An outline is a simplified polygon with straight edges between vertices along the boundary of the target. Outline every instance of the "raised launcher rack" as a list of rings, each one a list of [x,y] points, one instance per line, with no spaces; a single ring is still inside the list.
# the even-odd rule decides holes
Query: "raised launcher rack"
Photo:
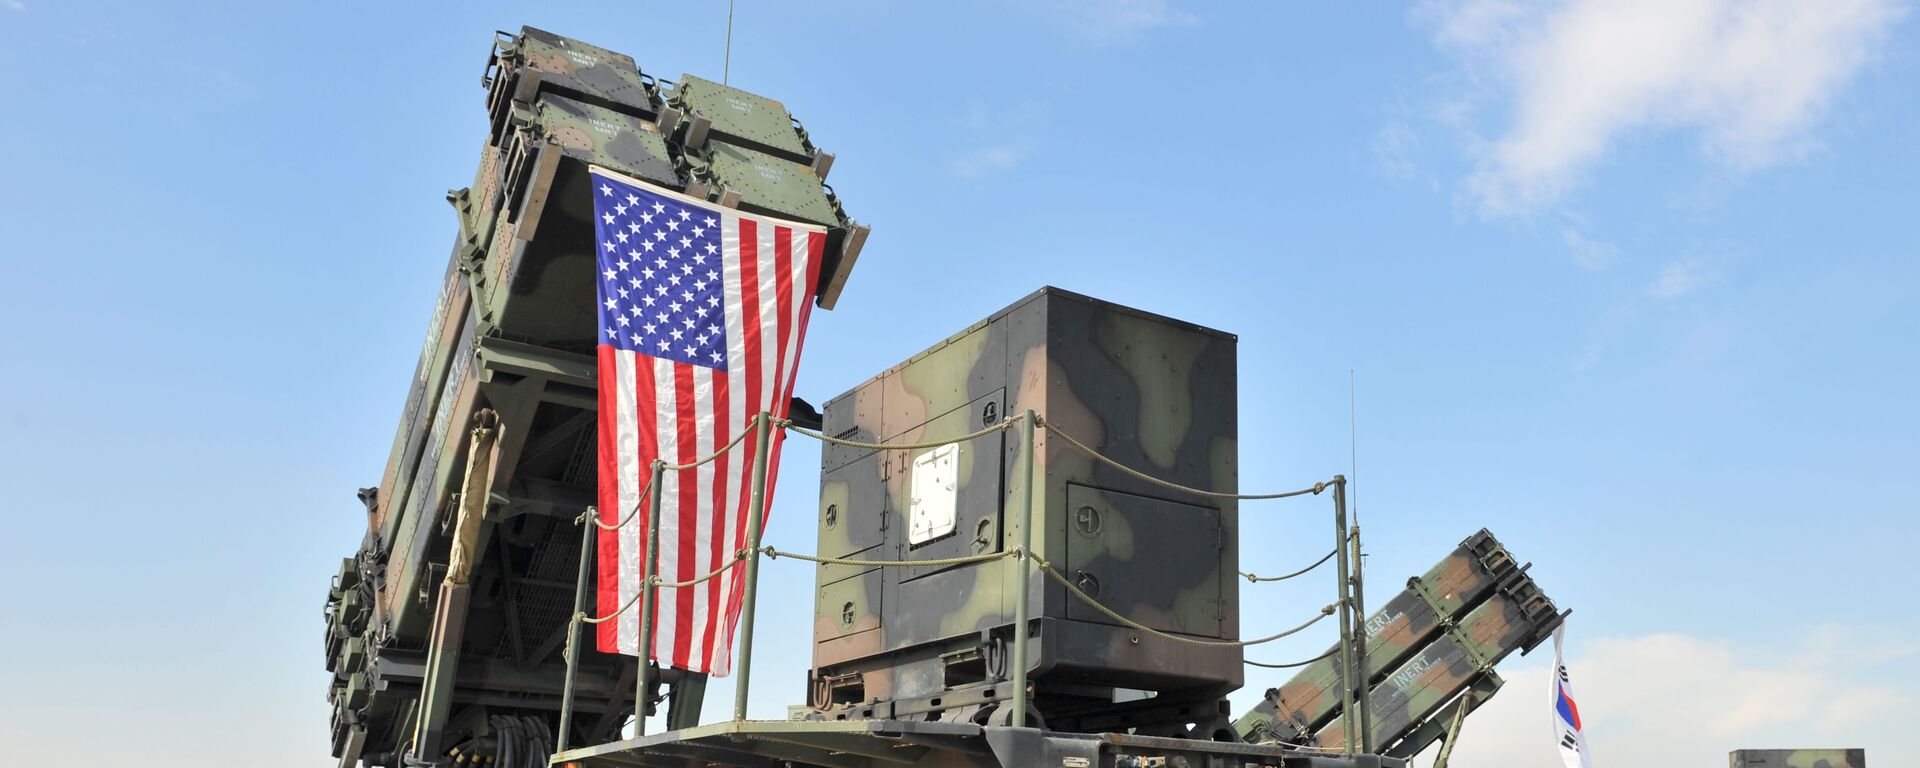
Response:
[[[1492,667],[1514,651],[1529,652],[1553,633],[1565,618],[1500,542],[1484,528],[1469,537],[1424,575],[1409,579],[1407,588],[1370,616],[1364,625],[1372,743],[1381,754],[1408,759],[1447,734],[1448,722],[1460,705],[1472,712],[1503,684]],[[1347,745],[1346,720],[1352,714],[1343,706],[1338,657],[1328,657],[1307,666],[1281,687],[1268,690],[1262,701],[1235,723],[1235,732],[1246,742],[1287,744],[1337,750]]]
[[[565,670],[560,658],[580,555],[580,529],[572,521],[595,497],[595,384],[591,204],[586,187],[587,165],[599,165],[685,194],[830,227],[817,303],[830,310],[859,253],[868,229],[849,218],[823,177],[831,164],[779,103],[687,76],[679,88],[642,72],[627,56],[530,27],[496,36],[485,70],[487,129],[472,186],[450,193],[460,228],[379,487],[362,490],[369,528],[358,552],[343,561],[326,601],[325,658],[331,678],[332,750],[342,766],[452,763],[456,749],[468,764],[495,755],[509,732],[526,733],[531,744],[556,723]],[[635,667],[630,657],[582,653],[574,743],[611,739],[632,711]],[[462,596],[442,595],[457,520],[474,511],[479,557]],[[741,166],[714,158],[761,151],[768,142],[806,151]],[[697,682],[674,685],[672,714],[697,720]],[[475,440],[491,440],[490,471],[468,463]],[[744,116],[708,114],[736,100],[763,107]],[[476,437],[476,420],[496,427],[489,436]]]

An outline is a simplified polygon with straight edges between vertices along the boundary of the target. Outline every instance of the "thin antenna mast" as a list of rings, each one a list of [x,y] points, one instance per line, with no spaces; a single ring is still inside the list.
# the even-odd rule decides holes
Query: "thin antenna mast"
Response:
[[[1357,414],[1356,377],[1355,370],[1350,367],[1350,464],[1348,496],[1355,525],[1359,525],[1359,517],[1357,501],[1357,435]]]
[[[734,0],[729,0],[729,5],[726,34],[725,51],[723,58],[723,85],[727,85],[730,78],[730,65],[731,35],[733,23],[734,7]]]

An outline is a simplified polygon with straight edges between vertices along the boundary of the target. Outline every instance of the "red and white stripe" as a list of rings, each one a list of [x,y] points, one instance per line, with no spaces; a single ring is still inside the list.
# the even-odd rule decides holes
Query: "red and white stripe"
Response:
[[[827,236],[821,228],[713,209],[721,223],[728,366],[726,372],[604,346],[599,347],[599,515],[606,524],[616,523],[638,504],[655,459],[683,465],[709,455],[752,426],[752,415],[764,410],[785,418]],[[686,581],[725,565],[745,544],[753,456],[761,447],[750,434],[737,449],[701,467],[663,474],[657,573],[666,581]],[[656,597],[652,657],[664,665],[722,676],[730,672],[733,634],[742,608],[744,568],[739,568],[691,588],[663,588]],[[619,531],[602,531],[599,537],[597,615],[609,615],[634,597],[641,581],[646,517],[644,511]],[[640,613],[637,606],[616,620],[598,625],[598,649],[607,653],[637,654]],[[775,431],[768,466],[777,467],[782,434]],[[777,473],[770,468],[765,493],[770,501]]]

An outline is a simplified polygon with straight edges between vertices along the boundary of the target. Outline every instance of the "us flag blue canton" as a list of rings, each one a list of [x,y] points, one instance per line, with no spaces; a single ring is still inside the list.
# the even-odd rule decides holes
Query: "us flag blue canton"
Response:
[[[617,348],[705,367],[725,369],[728,365],[720,248],[720,217],[714,210],[606,177],[597,177],[596,230],[600,244],[598,259],[601,277],[600,329],[605,342]]]
[[[610,616],[634,601],[648,577],[694,585],[659,587],[648,656],[664,665],[720,676],[728,674],[733,635],[742,606],[743,572],[735,555],[745,547],[753,460],[763,450],[775,468],[784,431],[775,431],[767,445],[757,445],[751,421],[758,412],[786,418],[825,243],[825,229],[724,208],[596,167],[589,170],[594,214],[598,316],[598,513],[605,529],[598,540],[597,613]],[[598,625],[597,647],[606,653],[638,654],[641,610]],[[660,500],[659,541],[655,571],[644,573],[648,501],[650,496]],[[689,468],[663,472],[658,487],[650,487],[655,461]],[[770,499],[776,480],[770,468],[764,490]],[[737,448],[718,453],[743,435]]]

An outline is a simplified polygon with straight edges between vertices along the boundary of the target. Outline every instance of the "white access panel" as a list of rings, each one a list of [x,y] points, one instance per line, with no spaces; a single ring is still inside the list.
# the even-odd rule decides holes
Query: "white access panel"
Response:
[[[948,444],[922,454],[913,461],[909,481],[909,545],[916,545],[935,540],[952,533],[956,525],[960,444]]]

